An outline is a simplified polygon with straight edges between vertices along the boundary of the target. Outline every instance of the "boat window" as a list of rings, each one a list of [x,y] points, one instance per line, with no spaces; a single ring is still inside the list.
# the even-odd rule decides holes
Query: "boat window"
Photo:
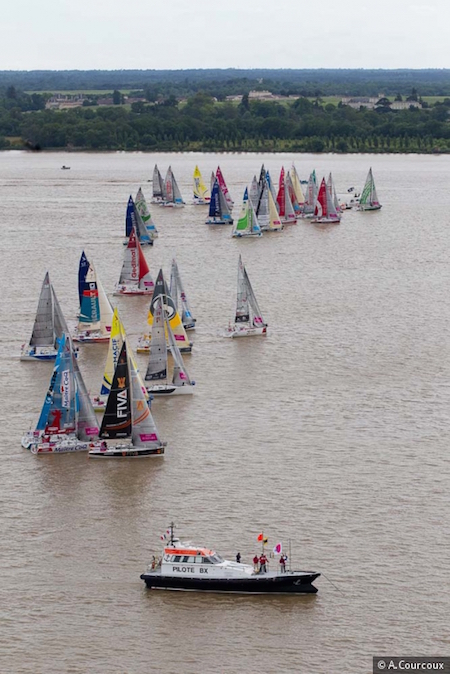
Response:
[[[189,556],[184,556],[182,560],[183,562],[184,563],[185,563],[189,562],[190,558]]]
[[[222,563],[224,560],[219,555],[215,554],[211,556],[212,563],[219,564],[217,563]]]
[[[212,563],[210,559],[207,557],[202,557],[202,563],[205,564],[210,564]]]
[[[194,558],[195,559],[195,563],[200,564],[202,563],[202,556],[199,555]]]
[[[181,561],[181,557],[180,555],[176,555],[175,557],[174,555],[174,560],[172,561],[176,562],[180,562]]]

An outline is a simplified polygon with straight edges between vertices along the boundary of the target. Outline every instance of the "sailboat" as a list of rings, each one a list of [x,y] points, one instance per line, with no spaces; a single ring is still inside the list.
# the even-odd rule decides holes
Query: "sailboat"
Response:
[[[190,378],[184,364],[182,356],[178,348],[165,312],[161,295],[156,301],[154,308],[151,348],[145,380],[153,384],[147,387],[147,392],[155,397],[193,393],[193,387],[195,383]],[[174,362],[172,382],[168,383],[168,353],[166,341],[166,332],[168,337],[171,354]],[[164,379],[166,383],[157,383]]]
[[[105,292],[92,264],[90,264],[82,286],[82,293],[78,326],[72,338],[75,342],[91,343],[106,342],[109,340],[113,311]]]
[[[124,245],[128,245],[128,239],[134,226],[135,227],[141,245],[153,245],[153,239],[146,227],[131,195],[130,195],[127,206],[125,224],[125,236]]]
[[[237,300],[234,326],[229,323],[225,336],[232,338],[266,334],[268,325],[264,321],[254,293],[246,270],[242,262],[241,256],[239,256],[238,269]]]
[[[71,337],[64,332],[59,342],[59,348],[49,386],[35,431],[25,434],[22,440],[22,446],[29,448],[34,454],[59,453],[78,451],[85,451],[95,446],[98,439],[98,427],[94,411],[89,399],[75,356]]]
[[[138,239],[136,235],[136,229],[133,225],[129,238],[127,247],[124,252],[124,259],[120,276],[115,292],[116,295],[152,295],[154,288],[154,282],[149,270],[149,268]]]
[[[293,189],[296,197],[297,202],[299,205],[301,210],[303,211],[305,201],[305,197],[302,188],[300,179],[294,163],[293,163],[290,171],[290,175]]]
[[[231,215],[228,203],[226,200],[218,181],[215,177],[209,204],[209,212],[205,224],[214,225],[233,224],[233,219]]]
[[[305,198],[302,215],[303,218],[312,218],[314,214],[315,210],[315,206],[317,198],[317,188],[315,176],[315,170],[310,175],[308,180]]]
[[[164,195],[164,182],[162,178],[161,174],[156,164],[155,165],[153,175],[152,186],[153,190],[152,197],[152,203],[161,204],[164,200],[165,196]]]
[[[161,440],[140,384],[135,366],[128,353],[126,339],[122,346],[119,356],[100,429],[99,436],[105,442],[89,451],[89,457],[106,459],[141,458],[164,455],[165,445]],[[105,440],[127,440],[131,441],[108,445]]]
[[[166,175],[164,182],[164,199],[160,205],[168,207],[181,207],[185,205],[185,203],[182,198],[178,185],[172,171],[171,166],[169,166]]]
[[[283,223],[281,222],[279,214],[266,178],[264,178],[256,212],[258,222],[263,232],[279,231],[283,229]]]
[[[234,203],[232,199],[227,186],[222,172],[219,165],[216,172],[216,177],[219,183],[221,189],[227,202],[230,212],[232,211]]]
[[[365,184],[363,190],[359,199],[359,203],[358,210],[363,211],[379,210],[381,207],[376,190],[372,172],[372,168],[370,168],[367,176]]]
[[[248,197],[248,188],[246,188],[244,193],[242,209],[241,210],[241,214],[232,234],[233,237],[256,236],[261,236],[262,232],[252,203]]]
[[[296,216],[286,183],[284,167],[281,168],[279,183],[279,188],[277,196],[278,211],[279,213],[281,222],[285,224],[295,224],[296,220]]]
[[[204,183],[201,173],[197,165],[196,165],[194,170],[193,177],[193,205],[209,205],[211,197],[208,189]]]
[[[322,224],[332,223],[336,224],[340,223],[341,215],[337,211],[324,178],[323,178],[319,189],[313,218],[310,222]]]
[[[171,267],[170,284],[169,291],[178,312],[179,302],[181,305],[181,319],[185,330],[190,330],[195,328],[196,324],[196,318],[193,317],[185,290],[181,278],[176,260],[173,258]]]
[[[141,218],[145,225],[148,233],[151,239],[154,239],[158,237],[158,232],[149,209],[146,201],[141,186],[137,193],[135,200],[135,205],[137,210],[141,217]]]
[[[91,401],[95,411],[100,412],[105,410],[108,395],[110,391],[115,369],[122,346],[126,338],[125,330],[119,316],[117,307],[113,314],[109,344],[105,367],[99,395],[91,396]],[[128,347],[129,356],[137,370],[140,383],[145,396],[150,407],[151,402],[151,398],[147,393],[138,369],[133,351]]]
[[[46,272],[40,294],[35,320],[31,337],[29,343],[22,346],[20,360],[55,360],[58,350],[58,341],[64,333],[68,332],[67,326],[54,290],[49,277],[49,273]]]
[[[147,322],[151,326],[153,322],[154,309],[155,303],[158,297],[162,297],[164,309],[168,317],[169,323],[178,346],[181,352],[192,352],[192,343],[190,343],[180,317],[166,283],[161,269],[156,280],[155,287],[148,314]],[[138,339],[137,353],[149,353],[151,346],[151,334],[147,333]]]

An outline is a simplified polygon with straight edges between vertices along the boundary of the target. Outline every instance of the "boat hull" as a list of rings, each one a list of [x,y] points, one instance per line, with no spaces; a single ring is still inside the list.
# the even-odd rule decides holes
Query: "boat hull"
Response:
[[[31,453],[38,455],[42,455],[66,453],[70,453],[82,451],[86,452],[94,449],[96,445],[101,443],[93,443],[77,441],[72,442],[58,442],[52,443],[52,442],[31,446]]]
[[[27,353],[22,353],[20,357],[20,361],[54,361],[56,358],[56,351],[53,353],[44,354],[42,353],[33,354]]]
[[[246,337],[258,335],[267,335],[267,326],[262,327],[242,328],[236,329],[232,328],[228,330],[225,336],[231,338]]]
[[[162,575],[156,571],[142,574],[140,578],[145,581],[147,587],[151,589],[157,589],[208,592],[220,592],[246,594],[314,594],[319,590],[312,584],[315,579],[320,576],[320,573],[296,572],[257,574],[243,578],[206,578]]]
[[[164,397],[178,395],[184,395],[193,394],[194,390],[194,387],[190,385],[184,386],[160,385],[156,385],[146,389],[148,393],[156,398],[160,397]]]
[[[109,343],[111,337],[107,336],[100,336],[90,335],[76,334],[72,336],[72,341],[79,343]]]
[[[357,210],[362,211],[372,211],[379,210],[381,209],[381,205],[375,205],[377,206],[371,205],[363,205],[359,204],[357,207]]]
[[[340,218],[331,218],[324,217],[320,218],[313,218],[311,219],[311,223],[320,224],[340,224]]]
[[[228,219],[206,219],[205,224],[214,226],[217,225],[230,225],[234,224],[234,220],[232,218]]]
[[[154,448],[136,448],[131,446],[127,447],[111,447],[107,449],[97,449],[90,450],[88,454],[89,458],[104,459],[102,460],[111,459],[129,459],[150,458],[164,455],[165,448],[162,444],[160,447]]]
[[[141,353],[150,354],[150,341],[143,339],[138,342],[136,350],[137,353]],[[192,353],[192,343],[190,343],[189,346],[178,346],[180,353]],[[170,347],[168,350],[170,351]]]
[[[116,296],[118,295],[131,296],[143,296],[141,295],[149,296],[153,296],[154,289],[144,290],[143,289],[129,288],[124,287],[120,289],[117,287],[113,294]]]

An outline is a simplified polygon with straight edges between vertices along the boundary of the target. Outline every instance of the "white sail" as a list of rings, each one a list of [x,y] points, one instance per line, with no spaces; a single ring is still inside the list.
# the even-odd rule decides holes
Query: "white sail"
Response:
[[[103,336],[109,336],[111,331],[111,327],[113,314],[113,309],[107,297],[102,284],[100,280],[97,278],[98,295],[99,299],[100,311],[100,326],[101,332]]]
[[[196,323],[196,319],[192,315],[191,309],[189,303],[182,281],[177,263],[174,258],[172,261],[169,292],[174,302],[176,308],[181,314],[181,318],[182,322],[185,327],[192,327]],[[179,310],[179,301],[181,304],[181,313]]]
[[[155,163],[153,174],[153,201],[162,201],[164,198],[164,187],[162,177],[158,168]]]
[[[159,297],[154,305],[154,309],[153,322],[151,330],[152,335],[151,340],[151,347],[147,370],[145,376],[145,381],[167,380],[167,350],[163,311],[163,306],[162,297]]]
[[[255,175],[253,176],[252,182],[250,186],[249,194],[249,198],[255,210],[256,212],[258,208],[259,196],[259,191],[258,182]]]
[[[142,390],[140,380],[133,360],[129,359],[128,365],[130,369],[132,401],[131,406],[132,430],[132,445],[137,448],[142,447],[153,448],[157,448],[162,445],[157,428]]]
[[[174,363],[172,382],[174,386],[183,386],[191,385],[191,381],[183,360],[181,353],[178,348],[177,344],[170,326],[170,324],[166,317],[165,321],[171,353]]]
[[[271,229],[270,224],[270,208],[269,197],[270,191],[266,180],[264,180],[261,193],[258,200],[256,213],[261,230],[264,231]]]

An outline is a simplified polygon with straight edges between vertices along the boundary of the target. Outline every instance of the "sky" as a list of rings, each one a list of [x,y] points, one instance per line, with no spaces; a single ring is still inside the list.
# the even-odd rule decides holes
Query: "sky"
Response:
[[[244,68],[450,68],[450,42],[448,35],[450,20],[450,0],[216,0],[194,3],[186,0],[16,0],[3,4],[0,23],[0,70],[135,69]]]

